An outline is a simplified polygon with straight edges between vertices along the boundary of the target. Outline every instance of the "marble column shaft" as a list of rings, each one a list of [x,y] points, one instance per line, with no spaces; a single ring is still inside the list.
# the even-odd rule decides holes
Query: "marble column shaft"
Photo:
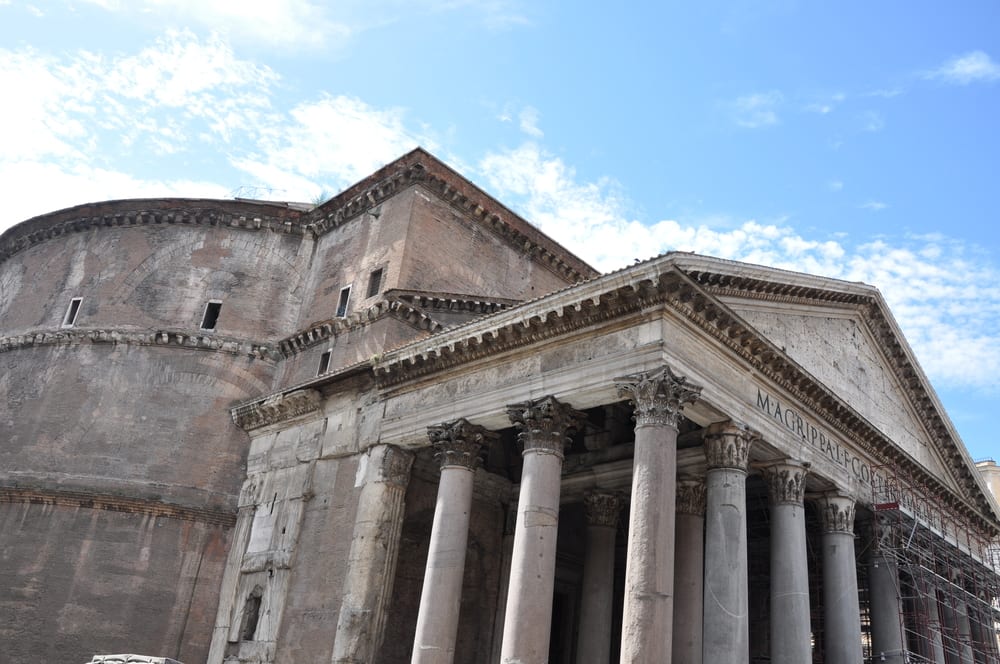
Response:
[[[582,597],[577,648],[577,664],[607,664],[610,660],[614,585],[615,541],[619,514],[622,506],[622,498],[619,494],[594,491],[586,495],[584,500],[587,516],[587,538],[581,592]]]
[[[800,463],[788,461],[765,466],[762,470],[768,488],[770,512],[770,661],[779,664],[800,664],[811,660],[811,635],[807,553],[804,506],[806,467]]]
[[[509,406],[507,411],[512,422],[521,429],[519,437],[523,445],[523,464],[518,501],[518,506],[500,660],[502,664],[546,664],[548,660],[554,586],[561,473],[564,446],[569,442],[568,433],[583,415],[550,397]]]
[[[347,569],[344,592],[337,625],[332,657],[333,664],[368,664],[375,661],[383,635],[387,602],[393,587],[403,513],[405,493],[409,480],[413,454],[392,446],[378,445],[368,450],[363,485],[359,498]]]
[[[676,493],[676,445],[680,412],[684,404],[695,401],[702,388],[688,384],[685,378],[677,376],[666,366],[659,370],[617,379],[620,394],[629,396],[634,404],[636,422],[622,631],[621,664],[657,664],[670,660],[672,649],[675,515]]]
[[[897,664],[904,664],[902,622],[902,606],[900,585],[897,565],[878,547],[872,554],[869,566],[869,603],[871,623],[872,652],[874,657],[882,657],[881,661]]]
[[[919,596],[919,610],[922,616],[922,622],[926,630],[923,635],[927,651],[924,655],[932,662],[936,664],[946,664],[946,659],[942,635],[942,627],[938,604],[937,594],[934,580],[924,577],[917,580]]]
[[[842,494],[828,493],[818,500],[822,518],[822,547],[824,633],[825,663],[830,664],[861,664],[863,657],[854,532],[855,502],[853,498]]]
[[[749,659],[748,571],[747,544],[746,493],[747,462],[753,436],[746,427],[729,423],[711,424],[705,439],[705,451],[708,464],[706,480],[705,567],[704,585],[703,662],[714,664],[745,664]]]
[[[420,602],[411,664],[452,664],[454,657],[458,628],[475,470],[483,446],[496,437],[490,432],[462,419],[429,428],[428,433],[441,466],[441,472]]]
[[[688,664],[701,664],[703,644],[704,552],[705,500],[706,493],[705,482],[699,479],[681,479],[678,483],[677,498],[674,579],[675,601],[673,621],[673,637],[672,662]]]

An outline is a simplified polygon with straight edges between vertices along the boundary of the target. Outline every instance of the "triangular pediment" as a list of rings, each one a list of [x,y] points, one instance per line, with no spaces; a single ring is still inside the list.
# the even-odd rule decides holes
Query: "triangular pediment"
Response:
[[[930,472],[947,483],[952,490],[958,490],[958,484],[930,437],[929,433],[910,403],[906,393],[858,310],[853,307],[821,306],[792,303],[778,305],[734,298],[726,298],[727,305],[798,364],[842,399],[858,413]]]
[[[674,263],[708,296],[738,317],[778,351],[893,444],[899,452],[969,502],[996,516],[995,507],[973,462],[878,290],[868,285],[689,254],[676,256]]]

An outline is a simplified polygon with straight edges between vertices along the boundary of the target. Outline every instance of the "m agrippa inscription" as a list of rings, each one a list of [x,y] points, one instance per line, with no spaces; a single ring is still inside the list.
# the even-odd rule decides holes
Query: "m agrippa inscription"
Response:
[[[817,449],[833,462],[847,469],[860,481],[866,484],[872,483],[874,473],[869,464],[798,411],[782,403],[775,397],[764,392],[758,386],[756,397],[756,407],[804,442]]]

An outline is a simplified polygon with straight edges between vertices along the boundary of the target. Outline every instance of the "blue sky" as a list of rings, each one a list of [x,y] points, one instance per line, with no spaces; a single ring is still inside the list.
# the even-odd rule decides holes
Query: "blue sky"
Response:
[[[993,416],[1000,406],[1000,246],[997,156],[1000,152],[1000,4],[993,2],[769,2],[629,3],[437,0],[255,1],[192,0],[0,1],[0,192],[6,204],[0,230],[36,214],[91,200],[156,195],[265,198],[311,201],[330,195],[418,144],[423,145],[603,271],[671,249],[687,250],[875,284],[883,292],[974,458],[1000,455]]]

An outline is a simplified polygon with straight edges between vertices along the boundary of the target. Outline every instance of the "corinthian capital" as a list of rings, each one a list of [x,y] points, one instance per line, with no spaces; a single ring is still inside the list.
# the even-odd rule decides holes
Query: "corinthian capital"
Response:
[[[584,497],[584,503],[588,524],[607,527],[616,527],[623,503],[623,498],[621,494],[601,491],[590,491]]]
[[[746,472],[748,467],[749,452],[752,444],[757,435],[745,425],[728,421],[710,425],[704,441],[704,446],[708,469],[725,468],[739,470]]]
[[[697,516],[704,516],[706,509],[706,486],[704,481],[700,479],[680,479],[677,484],[676,512]]]
[[[826,493],[817,500],[821,510],[823,532],[830,533],[843,533],[853,535],[853,528],[855,513],[855,501],[853,497],[835,493]]]
[[[518,437],[523,446],[523,453],[533,452],[555,454],[561,457],[565,446],[570,442],[569,433],[580,426],[584,417],[582,413],[558,401],[554,397],[549,396],[538,399],[519,403],[507,406],[508,416],[512,423],[520,430]]]
[[[807,465],[794,461],[785,461],[764,466],[760,469],[768,486],[769,500],[772,505],[785,504],[792,504],[801,505],[804,499],[805,487],[805,479],[807,472]]]
[[[435,450],[435,457],[439,460],[442,469],[449,466],[456,466],[474,470],[481,459],[481,454],[483,447],[487,447],[498,435],[480,426],[473,425],[463,418],[437,425],[428,427],[428,435]]]
[[[668,426],[677,428],[681,410],[684,404],[694,402],[699,396],[702,388],[687,382],[686,378],[674,374],[667,365],[658,370],[614,379],[620,396],[628,396],[634,406],[636,426],[649,425]]]

